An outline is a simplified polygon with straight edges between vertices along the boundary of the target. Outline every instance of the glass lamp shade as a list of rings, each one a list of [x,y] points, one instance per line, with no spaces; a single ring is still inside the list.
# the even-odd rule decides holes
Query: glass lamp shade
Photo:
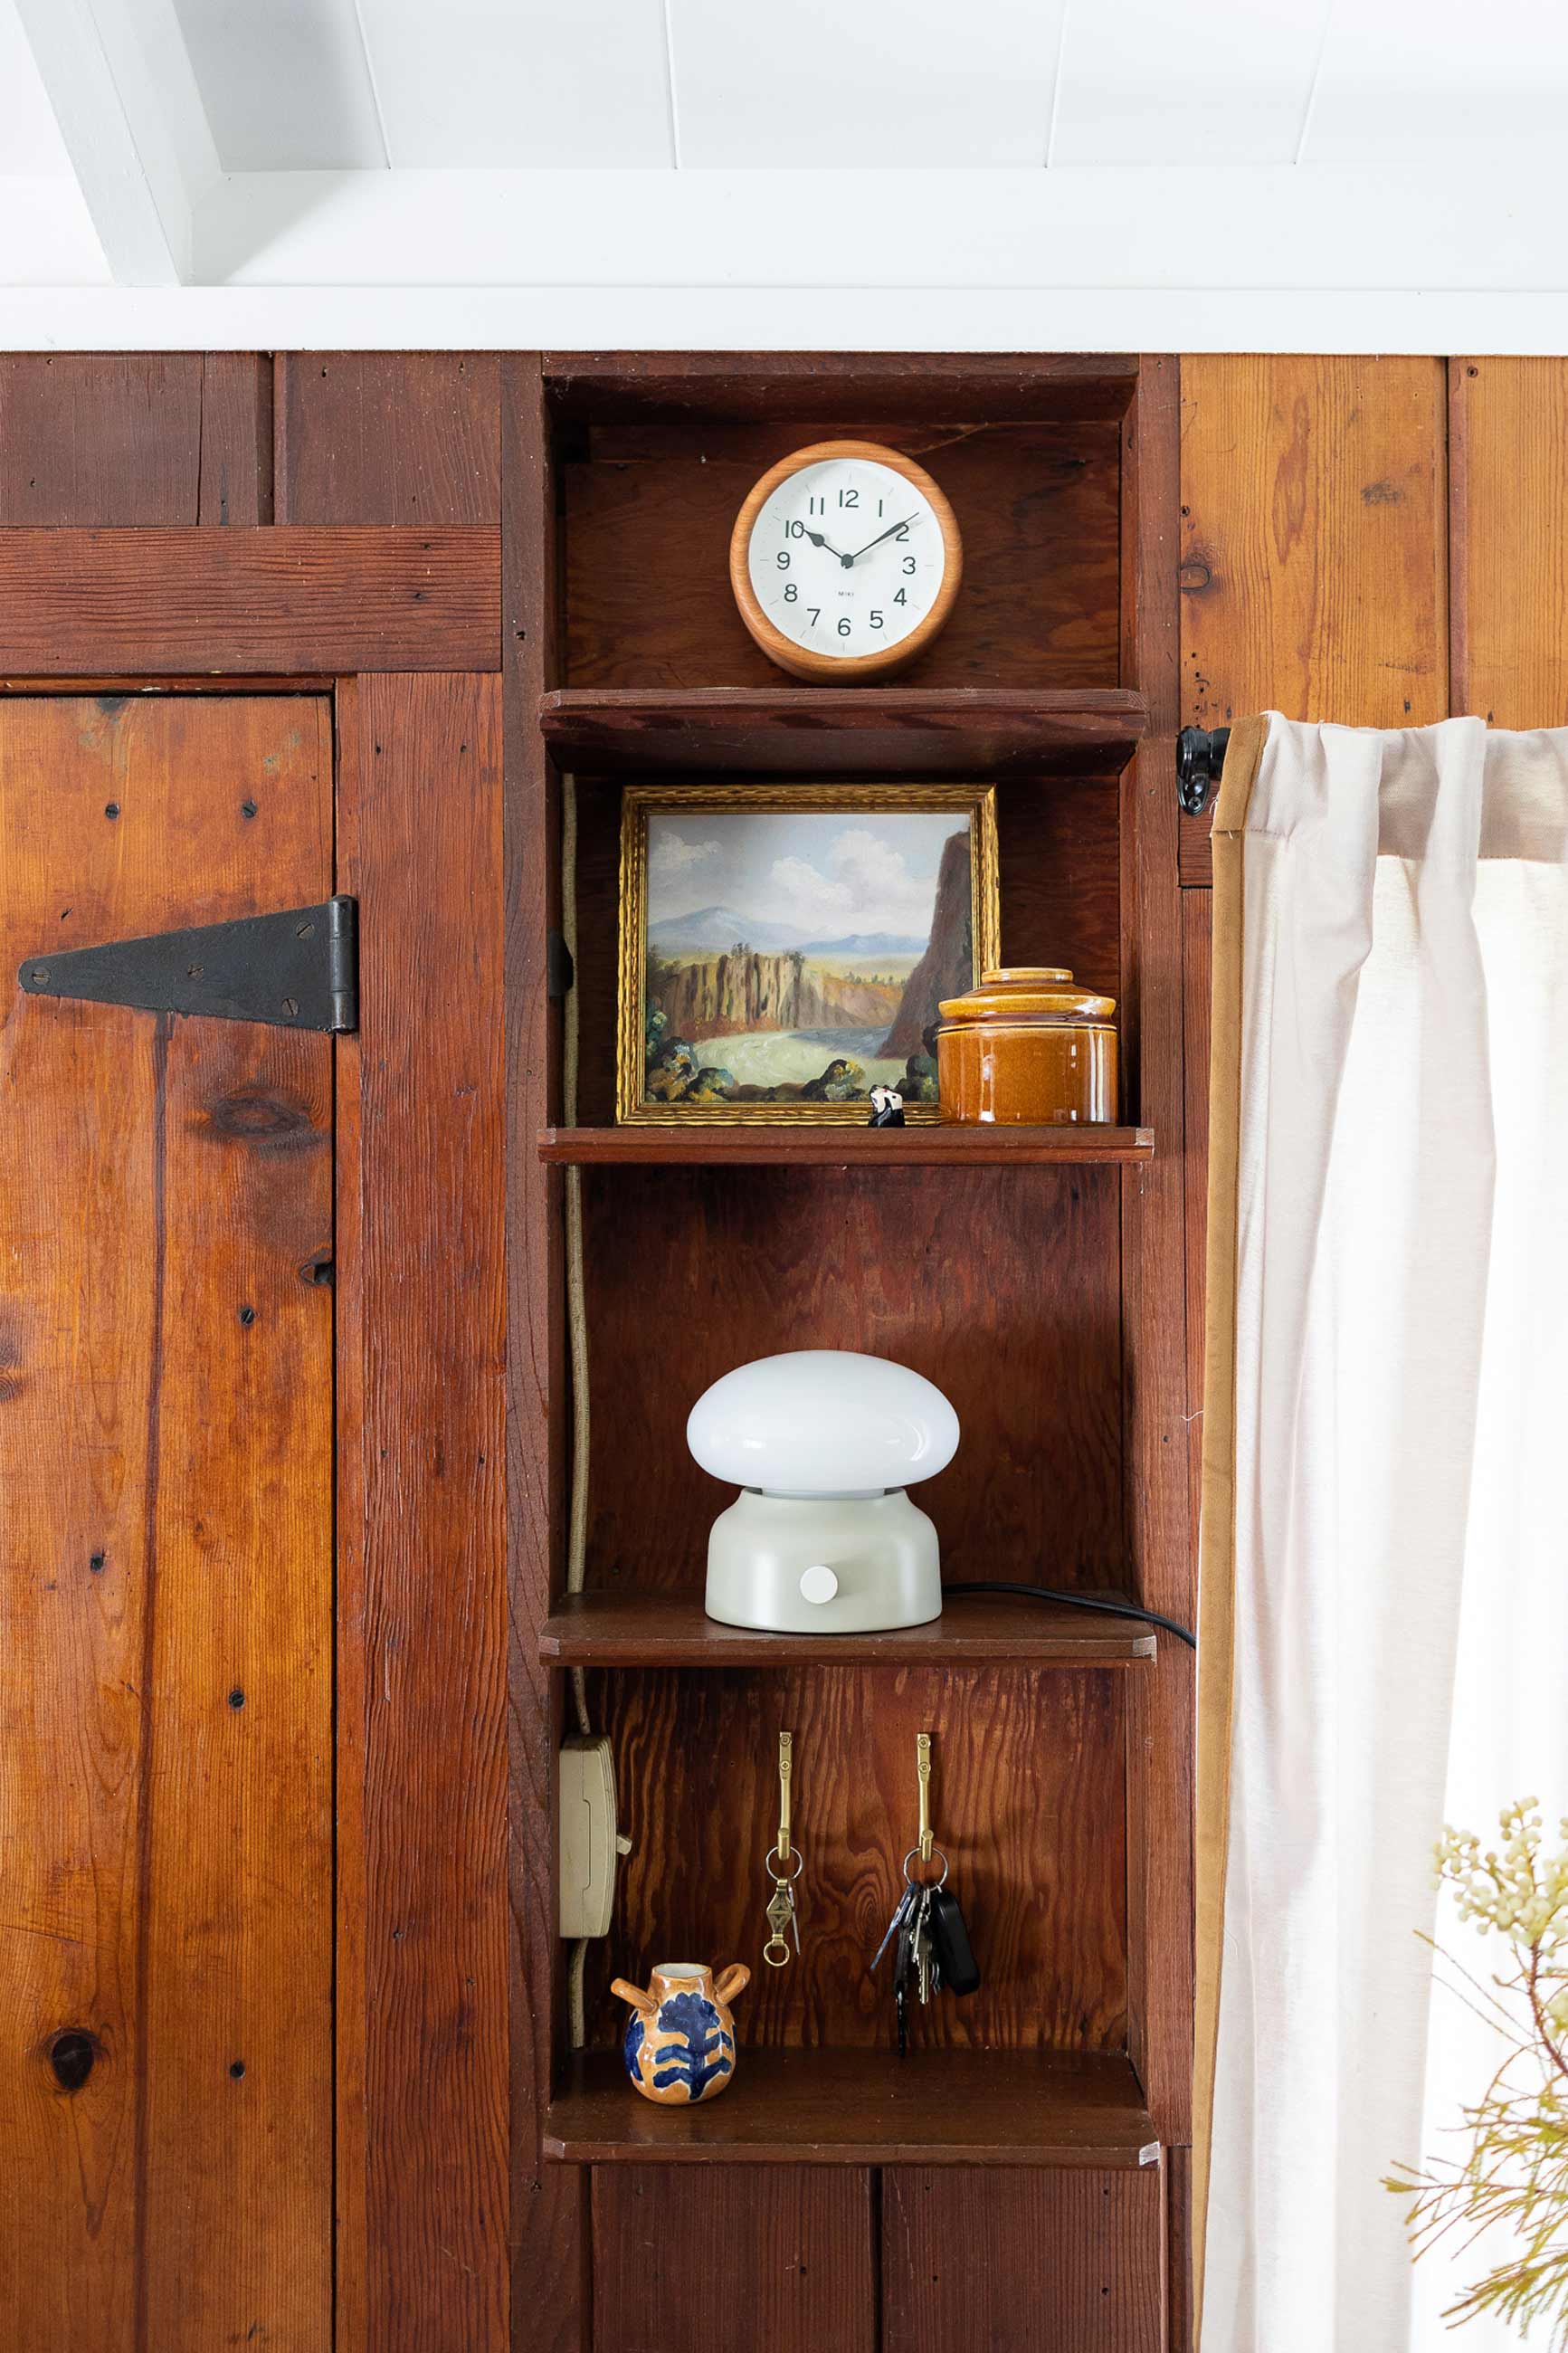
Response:
[[[691,1409],[687,1432],[690,1451],[700,1466],[717,1478],[776,1495],[875,1496],[937,1474],[952,1461],[961,1432],[955,1410],[941,1391],[923,1376],[889,1360],[848,1351],[806,1350],[769,1356],[738,1367],[712,1385]]]

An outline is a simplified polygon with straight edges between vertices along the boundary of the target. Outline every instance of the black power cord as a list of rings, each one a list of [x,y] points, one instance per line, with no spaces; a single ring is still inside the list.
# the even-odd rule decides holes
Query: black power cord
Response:
[[[1173,1620],[1129,1603],[1060,1591],[1028,1583],[999,1581],[962,1581],[943,1585],[943,1594],[968,1592],[998,1595],[1019,1595],[1069,1607],[1139,1620],[1166,1631],[1196,1651],[1197,1640],[1190,1630]]]

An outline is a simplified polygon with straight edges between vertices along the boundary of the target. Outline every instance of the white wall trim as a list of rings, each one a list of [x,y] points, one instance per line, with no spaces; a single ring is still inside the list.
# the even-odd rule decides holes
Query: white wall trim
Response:
[[[12,289],[0,291],[0,350],[586,349],[710,350],[1253,352],[1568,354],[1568,293],[1457,293],[1327,289],[1307,292],[1037,290],[984,293],[911,288],[893,292],[787,292],[750,286],[684,291],[613,285],[587,289],[444,290],[425,288]]]

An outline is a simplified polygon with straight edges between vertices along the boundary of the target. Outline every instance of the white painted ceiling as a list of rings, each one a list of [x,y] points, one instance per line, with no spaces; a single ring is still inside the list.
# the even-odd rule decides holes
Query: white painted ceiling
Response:
[[[35,322],[94,313],[43,301],[43,289],[138,290],[141,305],[113,304],[122,340],[221,290],[234,318],[289,320],[274,295],[331,290],[372,341],[1019,342],[1200,343],[1303,341],[1323,348],[1437,347],[1436,317],[1496,317],[1502,347],[1544,348],[1568,338],[1564,238],[1568,8],[1552,0],[0,0],[0,343],[16,343]],[[399,333],[385,301],[397,286],[407,298]]]

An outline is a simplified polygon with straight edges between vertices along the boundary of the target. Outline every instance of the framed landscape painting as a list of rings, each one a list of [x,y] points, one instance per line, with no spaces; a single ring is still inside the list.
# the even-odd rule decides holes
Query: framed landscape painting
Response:
[[[848,785],[627,787],[622,807],[617,1114],[622,1123],[867,1122],[873,1085],[896,1088],[910,1120],[938,1117],[934,1030],[942,1000],[961,994],[1000,960],[994,791],[989,786]]]

